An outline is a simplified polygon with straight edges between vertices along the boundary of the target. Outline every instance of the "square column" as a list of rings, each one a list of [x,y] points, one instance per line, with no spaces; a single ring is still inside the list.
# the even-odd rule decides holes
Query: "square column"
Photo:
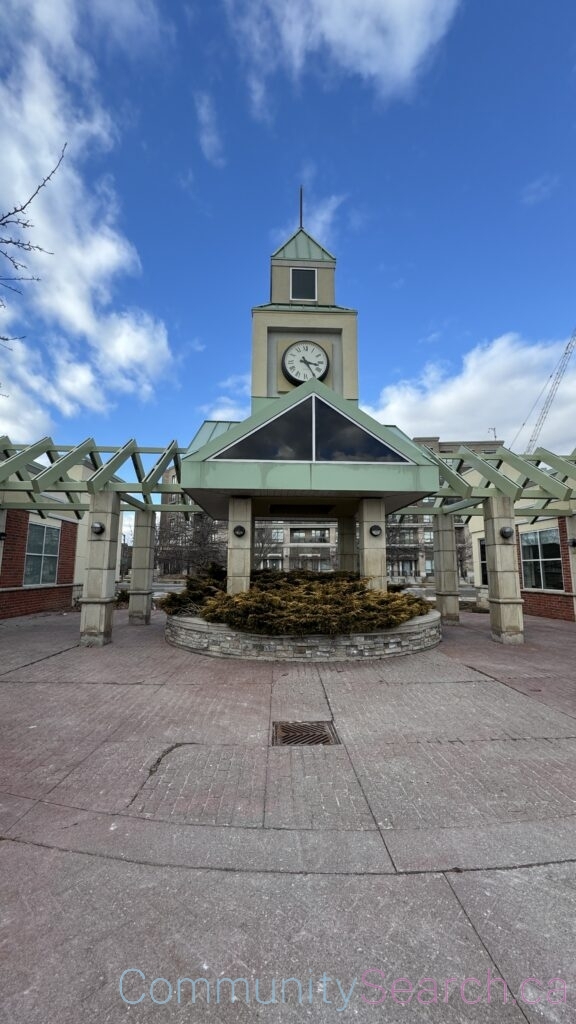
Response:
[[[441,615],[442,622],[459,623],[459,596],[457,555],[455,531],[452,515],[441,513],[434,517],[434,570],[436,585],[436,606]]]
[[[488,575],[488,597],[492,637],[495,641],[508,644],[524,642],[522,601],[518,566],[513,499],[505,496],[499,496],[483,500],[484,515],[487,571]],[[503,537],[500,530],[511,530],[512,534],[509,538]]]
[[[135,514],[132,559],[131,582],[129,604],[129,624],[149,624],[151,613],[153,589],[152,582],[154,563],[155,528],[155,514],[151,511],[137,510]]]
[[[229,501],[228,529],[227,580],[227,593],[232,594],[247,592],[250,587],[250,579],[252,555],[252,498],[230,496]]]
[[[115,602],[115,584],[120,517],[120,494],[113,492],[99,491],[91,496],[88,520],[86,566],[81,610],[80,643],[85,646],[102,646],[111,642],[114,606]],[[102,532],[94,532],[93,528],[97,523],[103,527]]]
[[[360,576],[369,577],[369,589],[387,591],[386,556],[385,505],[384,500],[377,498],[367,498],[359,501],[358,510],[359,536],[359,564]]]
[[[342,571],[354,572],[356,568],[356,525],[355,520],[351,517],[343,517],[338,519],[338,541],[337,545],[338,563],[338,568]]]

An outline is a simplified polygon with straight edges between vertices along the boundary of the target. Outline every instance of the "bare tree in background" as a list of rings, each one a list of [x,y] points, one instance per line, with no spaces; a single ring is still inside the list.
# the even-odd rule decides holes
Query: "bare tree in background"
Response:
[[[172,513],[168,512],[161,515],[157,533],[156,550],[156,562],[161,573],[165,575],[184,574],[195,574],[213,564],[226,565],[226,544],[222,537],[222,532],[219,528],[219,523],[204,513],[192,513],[188,518],[182,513]]]
[[[29,217],[29,208],[42,189],[46,187],[60,166],[65,155],[66,145],[64,145],[57,163],[29,197],[23,203],[15,205],[5,213],[0,214],[0,309],[6,308],[7,303],[1,290],[21,294],[21,283],[36,281],[40,279],[29,274],[27,265],[24,261],[24,255],[35,252],[54,255],[47,250],[31,241],[28,234],[34,226]],[[0,334],[0,341],[5,347],[9,347],[9,343],[18,339]]]

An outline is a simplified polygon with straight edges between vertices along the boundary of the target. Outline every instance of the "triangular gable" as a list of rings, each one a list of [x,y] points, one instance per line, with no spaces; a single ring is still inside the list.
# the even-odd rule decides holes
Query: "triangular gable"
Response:
[[[399,454],[398,461],[411,465],[433,467],[434,463],[425,447],[414,442],[397,427],[383,425],[357,407],[355,403],[345,399],[316,378],[300,385],[281,397],[272,399],[246,420],[231,427],[225,435],[213,438],[199,449],[187,451],[184,459],[195,462],[216,461],[215,457],[219,455],[260,428],[266,427],[278,417],[299,405],[312,394],[318,396],[328,405]]]
[[[329,463],[409,463],[408,459],[372,433],[317,395],[312,395],[283,412],[211,457],[215,460],[249,461],[253,462],[290,461]]]

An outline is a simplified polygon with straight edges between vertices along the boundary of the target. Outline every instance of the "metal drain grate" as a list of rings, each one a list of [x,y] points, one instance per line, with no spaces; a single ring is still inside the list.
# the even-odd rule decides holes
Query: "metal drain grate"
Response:
[[[335,745],[340,743],[333,723],[329,721],[315,721],[311,722],[273,722],[273,728],[272,745]]]

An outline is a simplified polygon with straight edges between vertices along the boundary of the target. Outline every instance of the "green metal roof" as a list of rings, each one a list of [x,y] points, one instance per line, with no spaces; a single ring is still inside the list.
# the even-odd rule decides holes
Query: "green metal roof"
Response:
[[[301,227],[288,240],[287,242],[272,254],[272,259],[281,259],[293,261],[308,260],[315,262],[336,262],[335,257],[324,248]]]
[[[320,305],[315,303],[299,304],[291,302],[289,303],[266,303],[251,308],[254,310],[274,310],[283,311],[290,310],[291,312],[298,311],[302,311],[307,313],[324,312],[348,312],[356,314],[357,310],[349,307]]]
[[[239,421],[218,421],[208,420],[203,422],[201,426],[192,440],[187,450],[187,454],[195,452],[199,450],[210,441],[225,433],[233,427],[237,425]]]

